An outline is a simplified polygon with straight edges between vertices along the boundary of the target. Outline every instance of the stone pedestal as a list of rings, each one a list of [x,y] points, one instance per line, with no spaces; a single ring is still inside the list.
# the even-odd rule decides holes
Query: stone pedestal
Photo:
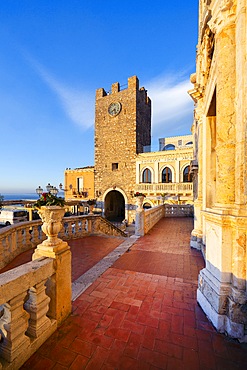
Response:
[[[135,235],[138,236],[144,236],[145,233],[144,228],[144,210],[142,209],[141,211],[137,212],[136,212],[135,229]]]
[[[138,236],[144,236],[145,232],[145,228],[144,221],[145,212],[142,206],[143,205],[144,197],[145,196],[140,196],[136,197],[136,203],[137,205],[135,223],[135,235]]]
[[[59,325],[71,312],[71,299],[72,295],[71,280],[71,253],[68,244],[57,237],[59,231],[62,225],[61,220],[63,216],[64,210],[61,212],[57,209],[61,207],[52,206],[45,209],[41,210],[42,218],[43,222],[42,229],[46,234],[49,234],[47,239],[37,246],[32,257],[33,260],[43,257],[54,258],[54,266],[55,274],[47,281],[47,295],[51,298],[48,314],[49,317],[56,319]]]

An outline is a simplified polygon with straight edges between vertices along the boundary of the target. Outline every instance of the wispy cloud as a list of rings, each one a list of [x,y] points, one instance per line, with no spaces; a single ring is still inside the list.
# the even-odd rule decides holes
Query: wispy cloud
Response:
[[[145,86],[152,101],[152,130],[154,134],[160,134],[172,136],[174,134],[178,135],[178,128],[181,132],[187,130],[188,132],[192,124],[193,110],[193,102],[187,92],[192,86],[188,78],[183,75],[174,75],[172,76],[166,75],[147,82]]]
[[[152,101],[152,132],[154,136],[166,136],[179,135],[180,133],[189,132],[192,123],[193,109],[193,102],[187,92],[192,87],[187,72],[185,73],[180,73],[160,76],[154,79],[145,82],[144,84]],[[66,115],[75,123],[84,129],[91,127],[94,123],[94,92],[75,88],[68,86],[60,81],[41,64],[26,52],[24,52],[24,57],[45,83],[56,95],[60,101]]]
[[[51,73],[48,72],[46,68],[25,52],[25,58],[29,63],[32,67],[39,75],[49,88],[54,92],[61,103],[65,113],[72,121],[84,129],[88,128],[94,124],[94,95],[89,91],[84,91],[67,86],[54,77]]]

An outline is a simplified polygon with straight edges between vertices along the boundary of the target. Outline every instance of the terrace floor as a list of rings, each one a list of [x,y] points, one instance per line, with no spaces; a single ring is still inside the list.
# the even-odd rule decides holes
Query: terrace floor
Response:
[[[201,369],[206,370],[212,369],[223,370],[247,369],[247,346],[216,332],[196,301],[196,294],[198,273],[204,266],[204,261],[199,252],[189,247],[190,233],[193,227],[191,218],[164,218],[145,236],[133,241],[132,246],[109,268],[98,277],[73,303],[73,312],[62,325],[23,366],[22,369],[43,370],[83,369],[104,370],[130,369],[151,370],[159,369],[174,370],[178,369],[191,370]],[[71,242],[73,279],[84,273],[107,254],[123,242],[123,238],[97,237],[88,237]]]

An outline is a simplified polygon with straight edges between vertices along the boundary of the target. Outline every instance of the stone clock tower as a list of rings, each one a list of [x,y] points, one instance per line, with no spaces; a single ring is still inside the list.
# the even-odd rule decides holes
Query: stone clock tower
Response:
[[[127,218],[130,223],[134,218],[135,200],[133,197],[136,181],[136,155],[145,151],[145,147],[150,146],[151,142],[151,101],[147,95],[145,88],[139,88],[139,81],[137,77],[133,76],[128,79],[128,84],[127,88],[120,90],[119,82],[112,84],[111,92],[107,93],[103,88],[96,90],[95,131],[95,194],[99,204],[101,204],[105,217],[111,220],[116,220],[120,221]]]

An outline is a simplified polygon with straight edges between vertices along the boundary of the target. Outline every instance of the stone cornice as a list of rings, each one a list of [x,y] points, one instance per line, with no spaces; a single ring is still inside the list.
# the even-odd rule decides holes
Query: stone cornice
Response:
[[[212,17],[208,24],[213,33],[216,34],[222,31],[223,28],[232,24],[234,24],[236,16],[236,0],[221,0],[219,6],[219,2],[215,2],[214,6],[212,8]]]

